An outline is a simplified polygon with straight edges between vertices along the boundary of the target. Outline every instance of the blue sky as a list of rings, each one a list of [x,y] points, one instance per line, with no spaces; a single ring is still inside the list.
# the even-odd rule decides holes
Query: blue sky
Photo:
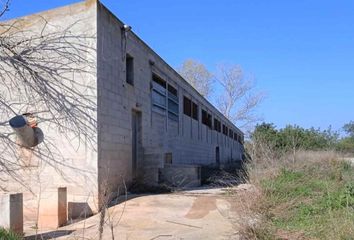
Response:
[[[317,127],[326,128],[330,125],[339,130],[344,124],[354,119],[354,1],[340,1],[301,0],[283,1],[193,0],[157,0],[153,1],[139,0],[101,0],[105,5],[123,21],[132,26],[134,31],[173,67],[178,67],[186,58],[192,58],[204,63],[210,70],[214,70],[216,64],[223,62],[240,64],[245,71],[255,76],[258,89],[265,91],[268,96],[258,111],[265,121],[274,123],[279,127],[283,127],[287,124],[297,124],[304,127]],[[6,17],[12,18],[68,4],[77,1],[63,0],[12,0],[11,8]]]

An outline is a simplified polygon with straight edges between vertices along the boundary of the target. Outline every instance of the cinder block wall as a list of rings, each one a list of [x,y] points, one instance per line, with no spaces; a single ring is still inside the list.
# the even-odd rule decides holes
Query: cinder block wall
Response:
[[[43,24],[48,23],[48,31],[57,32],[70,26],[71,32],[75,34],[87,34],[93,36],[88,40],[81,40],[90,50],[82,56],[95,63],[89,74],[68,73],[76,83],[80,83],[82,87],[78,91],[91,97],[91,105],[87,112],[96,125],[95,131],[84,141],[79,140],[73,131],[64,133],[51,122],[39,124],[45,135],[45,139],[51,139],[55,148],[59,153],[57,162],[53,164],[42,162],[27,150],[19,154],[35,163],[34,167],[23,171],[26,186],[31,186],[32,194],[20,182],[10,181],[4,185],[11,191],[24,192],[25,216],[35,216],[38,193],[42,191],[50,191],[59,187],[67,187],[69,211],[79,213],[72,207],[88,208],[94,213],[98,207],[98,193],[122,191],[121,187],[123,182],[129,185],[135,176],[149,179],[150,183],[158,183],[158,168],[164,168],[165,153],[172,154],[172,164],[212,164],[216,162],[215,147],[220,146],[220,163],[241,159],[243,148],[240,144],[228,137],[209,128],[201,123],[201,110],[204,109],[230,127],[233,125],[199,94],[133,32],[123,33],[121,29],[123,23],[101,4],[93,0],[82,2],[20,19],[22,28],[27,30],[37,36],[43,29]],[[154,73],[178,90],[179,106],[178,121],[173,121],[167,117],[167,113],[156,112],[152,109],[151,92],[152,77]],[[199,122],[183,114],[183,95],[190,98],[199,105]],[[137,158],[134,171],[132,147],[132,116],[139,116]],[[125,57],[126,53],[134,58],[134,86],[126,83]],[[32,111],[31,104],[27,102],[18,108],[19,114],[25,109],[27,113]],[[13,116],[1,115],[1,121],[6,121]],[[12,102],[18,99],[9,96]],[[83,117],[82,122],[88,120]]]
[[[131,182],[133,177],[132,150],[132,111],[140,111],[142,120],[140,147],[138,151],[138,169],[148,174],[149,181],[157,181],[158,168],[162,168],[164,164],[165,153],[172,153],[172,164],[211,164],[216,163],[216,146],[220,147],[220,162],[224,163],[233,160],[242,160],[243,146],[229,137],[210,129],[201,122],[201,109],[206,110],[230,127],[234,125],[220,114],[215,108],[184,80],[180,76],[134,33],[130,31],[125,34],[122,30],[123,23],[118,19],[106,8],[102,4],[98,4],[98,43],[97,47],[98,61],[98,121],[99,125],[98,136],[99,161],[98,166],[99,184],[108,181],[117,187],[122,181]],[[157,112],[152,109],[151,83],[153,73],[158,76],[177,89],[179,101],[179,117],[178,122],[170,120],[165,113]],[[199,122],[183,114],[183,96],[187,96],[199,105]],[[134,59],[134,85],[128,84],[126,80],[126,69],[125,57],[126,53]],[[151,32],[157,30],[152,28]]]
[[[89,134],[79,140],[77,133],[58,127],[63,123],[60,119],[60,112],[55,116],[59,119],[57,123],[53,120],[39,122],[38,126],[44,132],[44,142],[35,148],[44,150],[53,154],[49,160],[43,161],[43,157],[38,157],[31,150],[18,148],[17,154],[13,157],[13,161],[19,163],[23,162],[25,166],[17,172],[22,178],[13,179],[4,173],[0,179],[9,179],[1,184],[7,191],[24,192],[24,208],[25,222],[35,221],[39,196],[59,187],[67,187],[68,196],[67,201],[73,206],[89,208],[94,212],[97,208],[97,146],[97,131],[94,127],[97,117],[96,107],[97,103],[96,72],[96,1],[87,1],[6,22],[16,26],[13,31],[22,31],[25,38],[36,37],[40,36],[41,32],[45,35],[53,33],[59,33],[67,30],[68,39],[80,42],[83,46],[87,46],[87,52],[82,52],[82,57],[93,63],[94,67],[86,65],[76,65],[76,68],[83,68],[89,73],[69,71],[62,76],[75,81],[76,91],[86,97],[80,98],[79,94],[76,100],[73,100],[73,104],[79,104],[80,100],[87,99],[91,102],[80,102],[87,105],[87,112],[90,116],[90,123],[83,115],[81,121],[85,124],[91,124],[93,128]],[[43,107],[41,102],[23,102],[17,108],[17,114],[22,114],[26,112],[34,112],[37,117],[44,118],[50,116],[40,111]],[[9,103],[18,101],[16,94],[8,94],[6,99]],[[5,115],[0,115],[0,121],[8,121],[14,114]],[[69,88],[74,88],[71,83],[63,80],[63,84]],[[0,86],[0,90],[3,94],[7,91],[4,86]],[[62,51],[68,45],[62,42]],[[9,125],[5,131],[12,132]],[[50,57],[51,51],[46,51]],[[40,199],[45,204],[46,199]],[[57,95],[59,102],[61,96]]]

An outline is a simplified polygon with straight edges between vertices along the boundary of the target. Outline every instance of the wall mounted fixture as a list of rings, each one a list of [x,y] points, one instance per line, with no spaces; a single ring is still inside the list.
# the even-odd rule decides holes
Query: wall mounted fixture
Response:
[[[16,134],[18,142],[21,146],[30,148],[33,147],[37,146],[39,143],[43,142],[44,136],[43,132],[42,131],[37,125],[37,121],[34,115],[30,113],[26,113],[22,115],[18,115],[10,119],[9,123],[12,128]]]

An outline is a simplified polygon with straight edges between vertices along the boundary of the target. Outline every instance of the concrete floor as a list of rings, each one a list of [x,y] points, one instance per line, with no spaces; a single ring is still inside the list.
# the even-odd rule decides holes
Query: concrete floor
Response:
[[[232,210],[231,203],[223,189],[200,189],[169,194],[143,196],[139,196],[110,208],[106,216],[106,222],[104,226],[103,239],[112,239],[112,235],[110,226],[113,226],[114,239],[131,239],[148,240],[157,239],[161,240],[182,239],[211,239],[215,240],[220,239],[237,239],[232,218]],[[98,239],[99,214],[87,219],[45,234],[37,239],[50,239],[54,238],[59,239]]]

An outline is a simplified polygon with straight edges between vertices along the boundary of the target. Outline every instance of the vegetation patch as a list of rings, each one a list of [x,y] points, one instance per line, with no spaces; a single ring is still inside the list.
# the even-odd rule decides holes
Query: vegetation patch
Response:
[[[19,240],[22,238],[19,235],[10,230],[5,229],[0,227],[0,240]]]
[[[304,165],[300,164],[280,169],[278,175],[272,178],[266,178],[261,181],[260,186],[263,190],[262,207],[264,210],[265,222],[269,227],[267,232],[264,228],[256,230],[257,235],[272,232],[274,238],[262,237],[260,239],[271,239],[284,238],[284,233],[288,234],[286,238],[293,239],[354,239],[354,168],[349,164],[343,161],[335,160],[328,161],[318,161]],[[292,234],[293,238],[289,238]]]

